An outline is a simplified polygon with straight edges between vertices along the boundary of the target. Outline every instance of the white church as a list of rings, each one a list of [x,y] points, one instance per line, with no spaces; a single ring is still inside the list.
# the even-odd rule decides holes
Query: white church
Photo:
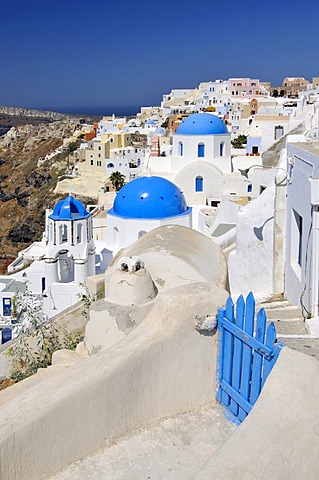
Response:
[[[241,197],[247,194],[248,183],[244,181],[239,172],[233,172],[231,156],[231,135],[228,131],[226,124],[216,115],[209,113],[197,113],[189,116],[180,124],[173,138],[172,154],[168,156],[151,156],[144,167],[153,174],[169,179],[181,188],[187,200],[190,205],[199,205],[218,206],[223,197]]]

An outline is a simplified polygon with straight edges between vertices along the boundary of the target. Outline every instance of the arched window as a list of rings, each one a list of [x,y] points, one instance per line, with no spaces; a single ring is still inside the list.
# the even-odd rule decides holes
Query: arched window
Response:
[[[205,147],[204,143],[199,143],[198,146],[198,157],[205,157]]]
[[[68,238],[67,231],[67,225],[64,224],[59,226],[59,233],[60,243],[66,243],[67,241],[67,236]]]
[[[222,142],[220,144],[220,156],[224,156],[224,152],[225,144],[226,143]]]
[[[107,168],[114,168],[114,164],[112,163],[108,163],[107,166]]]
[[[179,142],[178,147],[178,154],[179,156],[183,156],[183,143],[181,142]]]
[[[202,192],[203,190],[203,177],[199,176],[197,176],[195,180],[195,191],[198,192]]]
[[[82,224],[78,224],[77,227],[77,244],[81,243],[82,241],[82,232],[83,228]]]
[[[113,230],[113,244],[114,246],[118,246],[119,240],[119,231],[117,227],[114,227]]]

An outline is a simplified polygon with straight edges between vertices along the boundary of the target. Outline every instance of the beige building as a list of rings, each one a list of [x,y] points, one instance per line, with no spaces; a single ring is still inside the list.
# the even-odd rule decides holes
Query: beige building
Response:
[[[309,85],[309,81],[302,77],[286,77],[283,81],[281,86],[272,87],[272,96],[277,97],[277,96],[294,97],[298,97],[298,91],[306,90],[308,85]]]
[[[88,143],[88,147],[85,151],[85,162],[81,166],[81,170],[86,170],[98,174],[105,174],[106,164],[106,160],[111,158],[111,151],[117,149],[123,149],[127,147],[131,147],[134,143],[134,134],[121,132],[111,132],[113,133],[102,134],[100,140],[95,139]]]

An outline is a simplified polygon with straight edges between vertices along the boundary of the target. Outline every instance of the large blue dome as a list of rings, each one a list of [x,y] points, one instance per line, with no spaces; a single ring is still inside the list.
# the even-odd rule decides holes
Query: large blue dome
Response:
[[[54,208],[53,213],[48,217],[54,220],[68,220],[81,219],[89,217],[92,213],[87,212],[84,204],[80,201],[75,199],[72,195],[68,195],[65,199],[58,202]]]
[[[180,189],[173,183],[163,178],[155,176],[144,176],[136,179],[130,182],[120,189],[116,197],[112,209],[107,213],[125,218],[138,219],[161,219],[190,213],[191,209],[187,207],[187,204],[184,196]]]
[[[225,124],[220,118],[215,115],[207,113],[197,113],[191,115],[184,120],[177,129],[176,134],[193,135],[201,135],[222,134],[229,133]]]

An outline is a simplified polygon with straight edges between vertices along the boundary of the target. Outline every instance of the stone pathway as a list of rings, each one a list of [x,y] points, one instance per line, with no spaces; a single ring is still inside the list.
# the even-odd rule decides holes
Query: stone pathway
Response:
[[[112,446],[101,450],[93,455],[70,466],[49,480],[164,480],[187,480],[192,478],[232,433],[237,427],[226,419],[224,410],[217,405],[208,409],[199,409],[166,419],[153,426],[142,429]]]

